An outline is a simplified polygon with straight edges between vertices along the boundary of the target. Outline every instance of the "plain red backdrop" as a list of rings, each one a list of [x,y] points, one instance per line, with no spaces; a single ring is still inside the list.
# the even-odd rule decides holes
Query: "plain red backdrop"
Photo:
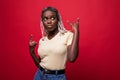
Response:
[[[66,21],[69,20],[73,22],[77,20],[76,19],[78,16],[80,19],[80,48],[79,46],[80,51],[79,56],[75,63],[67,63],[66,71],[67,79],[70,80],[120,80],[120,58],[119,60],[120,54],[120,35],[119,37],[120,31],[120,1],[118,0],[3,0],[1,1],[0,2],[0,53],[0,80],[33,80],[34,75],[37,69],[29,53],[28,43],[29,39],[29,35],[32,34],[34,35],[34,40],[38,41],[41,37],[40,24],[40,14],[42,9],[47,6],[52,6],[57,8],[61,14],[62,16],[63,21],[67,29],[72,29],[68,25]]]

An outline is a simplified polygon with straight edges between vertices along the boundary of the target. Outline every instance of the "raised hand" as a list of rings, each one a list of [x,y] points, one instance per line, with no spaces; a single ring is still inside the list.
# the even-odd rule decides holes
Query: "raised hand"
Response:
[[[33,40],[33,35],[30,35],[29,43],[29,47],[30,53],[37,67],[39,67],[39,63],[40,61],[35,54],[34,47],[36,46],[37,42]]]
[[[33,35],[30,35],[29,46],[30,47],[34,48],[36,46],[37,42],[33,40]]]
[[[73,38],[71,45],[68,46],[68,59],[70,62],[74,62],[77,58],[79,51],[79,18],[77,18],[76,22],[73,23],[68,21],[68,23],[72,28],[74,33]]]
[[[72,28],[74,32],[75,32],[79,30],[79,21],[80,19],[78,17],[75,23],[73,23],[69,21],[67,21],[68,23]]]

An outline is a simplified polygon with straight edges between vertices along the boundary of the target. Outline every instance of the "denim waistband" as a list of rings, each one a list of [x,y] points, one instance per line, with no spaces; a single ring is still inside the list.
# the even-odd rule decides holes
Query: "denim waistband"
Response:
[[[64,74],[65,73],[65,69],[61,70],[52,70],[44,69],[44,68],[40,66],[39,68],[42,72],[43,70],[43,73],[48,74]]]

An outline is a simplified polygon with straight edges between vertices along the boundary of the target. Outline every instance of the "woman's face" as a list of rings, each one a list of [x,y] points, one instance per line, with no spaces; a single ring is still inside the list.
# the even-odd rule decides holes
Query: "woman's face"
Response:
[[[42,20],[45,30],[47,30],[49,32],[56,30],[58,28],[57,23],[58,25],[58,20],[55,12],[53,12],[49,10],[47,11],[45,11],[42,16]]]

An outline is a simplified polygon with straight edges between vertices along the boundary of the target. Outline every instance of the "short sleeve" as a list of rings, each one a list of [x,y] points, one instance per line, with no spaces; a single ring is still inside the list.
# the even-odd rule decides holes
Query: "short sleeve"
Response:
[[[68,32],[67,41],[67,46],[71,45],[73,38],[73,33],[72,32]]]
[[[40,45],[42,41],[42,37],[39,41],[39,43]]]
[[[44,37],[42,37],[41,39],[40,37],[39,44],[40,44],[44,41]]]

